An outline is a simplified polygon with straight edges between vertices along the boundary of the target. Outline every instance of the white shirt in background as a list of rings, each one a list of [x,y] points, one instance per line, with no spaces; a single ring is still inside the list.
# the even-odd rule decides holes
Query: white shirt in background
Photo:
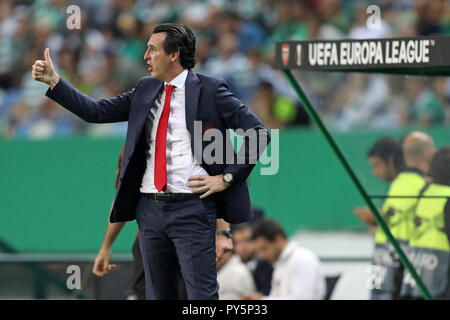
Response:
[[[278,259],[273,265],[274,269],[272,279],[270,296],[264,296],[263,299],[298,300],[317,300],[324,299],[326,291],[326,284],[325,279],[322,273],[320,262],[317,256],[313,252],[299,246],[291,240],[281,253]]]
[[[256,292],[256,288],[253,277],[250,271],[237,254],[235,254],[217,271],[217,280],[219,283],[219,300],[239,300],[244,295],[248,295]]]

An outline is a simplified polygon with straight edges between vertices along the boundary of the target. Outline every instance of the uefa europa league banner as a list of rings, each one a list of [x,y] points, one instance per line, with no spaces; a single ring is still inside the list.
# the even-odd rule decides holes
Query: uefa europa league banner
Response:
[[[373,39],[313,41],[289,41],[276,43],[276,54],[275,67],[279,69],[301,69],[307,71],[375,72],[386,73],[450,75],[450,37],[437,36],[435,37],[395,38],[381,39]]]

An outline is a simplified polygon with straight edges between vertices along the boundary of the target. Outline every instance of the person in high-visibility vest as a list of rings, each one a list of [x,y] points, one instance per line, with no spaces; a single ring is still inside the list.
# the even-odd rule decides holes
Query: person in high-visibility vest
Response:
[[[450,145],[437,151],[430,167],[430,176],[432,181],[425,186],[421,193],[424,197],[419,199],[414,216],[414,224],[409,243],[408,257],[427,288],[434,299],[450,299],[450,186]],[[407,298],[420,299],[424,297],[409,272],[405,271],[401,291],[401,296]],[[426,197],[437,197],[435,198],[424,198]]]
[[[388,193],[388,197],[384,203],[381,210],[381,215],[395,239],[398,241],[404,252],[407,252],[408,241],[413,228],[413,216],[415,207],[418,201],[418,198],[395,198],[399,196],[418,196],[420,192],[427,182],[427,173],[435,151],[435,146],[432,137],[422,132],[415,131],[406,136],[403,142],[403,154],[406,167],[395,179],[391,184]],[[374,272],[371,290],[371,300],[397,299],[400,297],[400,292],[404,269],[399,259],[397,254],[382,229],[378,227],[375,236],[375,247],[373,259],[373,268]]]
[[[390,137],[384,137],[375,141],[375,142],[370,148],[367,153],[368,160],[372,170],[372,174],[380,180],[382,181],[391,183],[405,167],[403,156],[402,145],[397,139]],[[353,207],[352,210],[358,218],[369,226],[369,232],[372,236],[376,227],[376,222],[369,208],[367,207]]]

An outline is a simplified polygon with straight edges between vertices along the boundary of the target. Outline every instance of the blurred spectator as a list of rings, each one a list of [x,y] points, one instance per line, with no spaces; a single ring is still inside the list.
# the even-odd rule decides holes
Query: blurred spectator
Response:
[[[372,75],[360,73],[353,73],[348,76],[343,89],[337,93],[333,103],[334,103],[333,109],[336,111],[332,126],[341,130],[358,129],[367,127],[378,128],[391,128],[396,126],[396,117],[390,110],[389,100],[390,92],[385,77],[378,75]]]
[[[205,63],[203,71],[210,75],[224,78],[229,84],[231,89],[239,98],[245,102],[249,99],[251,93],[250,90],[249,75],[250,63],[247,57],[242,53],[238,51],[238,45],[236,37],[231,33],[226,33],[221,35],[218,41],[218,45],[216,55],[211,58]]]
[[[417,26],[417,34],[423,36],[433,35],[437,35],[441,33],[443,27],[442,22],[443,15],[445,11],[445,0],[425,1],[421,0],[416,2]]]
[[[268,82],[261,82],[256,89],[254,98],[250,105],[251,109],[268,128],[280,128],[291,125],[310,125],[310,120],[305,110],[300,106],[296,104],[286,97],[275,93],[272,85]]]
[[[252,274],[255,284],[257,292],[260,292],[264,295],[269,295],[270,291],[273,268],[269,263],[259,258],[253,243],[251,240],[252,234],[252,223],[241,223],[233,226],[232,230],[233,234],[233,245],[235,251],[243,263],[245,264]]]
[[[237,48],[239,52],[246,54],[253,48],[258,48],[264,43],[266,36],[264,29],[260,25],[255,22],[251,21],[245,21],[243,17],[232,11],[227,11],[218,16],[220,17],[218,22],[216,25],[216,33],[220,35],[228,33],[232,33],[236,38],[237,44]]]
[[[402,146],[400,142],[393,138],[389,137],[384,137],[377,140],[370,148],[367,153],[368,159],[372,170],[372,174],[380,180],[384,182],[388,182],[390,183],[395,180],[399,173],[403,171],[405,167],[405,162],[404,162]],[[369,226],[369,234],[373,235],[376,227],[376,221],[368,207],[353,207],[352,210],[358,218]]]
[[[403,118],[404,123],[411,123],[423,126],[428,126],[434,124],[442,124],[445,118],[444,108],[445,98],[445,80],[441,78],[434,79],[432,80],[415,77],[410,77],[405,82],[405,90],[408,101],[408,106],[407,113]]]
[[[319,300],[325,298],[326,285],[320,262],[317,256],[312,252],[305,248],[298,246],[294,241],[289,241],[282,227],[276,221],[269,219],[264,219],[257,222],[253,229],[252,238],[255,242],[255,246],[261,258],[272,264],[274,268],[270,294],[266,296],[256,293],[242,298],[246,299],[256,300],[263,299],[302,300]]]
[[[227,251],[217,263],[217,280],[219,283],[219,296],[221,300],[238,300],[241,296],[251,294],[255,292],[255,286],[253,278],[250,272],[245,265],[237,255],[230,251]]]
[[[351,22],[351,17],[343,9],[344,1],[336,0],[322,0],[318,2],[318,10],[319,18],[324,29],[327,29],[326,33],[342,34],[346,34],[348,32]],[[358,2],[352,2],[357,5]]]
[[[263,50],[266,56],[273,57],[275,50],[275,42],[279,41],[294,40],[307,40],[310,34],[309,26],[306,22],[308,14],[307,6],[303,1],[295,0],[284,0],[275,2],[275,8],[278,19],[277,25],[272,35],[271,35],[266,39]]]

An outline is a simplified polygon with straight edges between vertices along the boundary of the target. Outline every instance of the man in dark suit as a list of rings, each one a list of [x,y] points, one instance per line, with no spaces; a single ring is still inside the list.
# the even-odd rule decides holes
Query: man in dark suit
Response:
[[[191,30],[184,25],[174,24],[163,24],[156,27],[149,39],[144,57],[151,75],[140,80],[134,89],[110,99],[95,100],[79,91],[60,77],[54,70],[48,48],[45,52],[45,61],[37,60],[33,66],[32,75],[34,79],[50,85],[46,95],[87,122],[102,123],[128,121],[128,128],[118,186],[110,216],[110,222],[137,220],[140,234],[140,244],[146,275],[146,299],[178,299],[177,278],[180,270],[185,280],[189,299],[218,299],[215,245],[216,216],[230,223],[237,223],[249,220],[251,213],[250,201],[246,180],[270,140],[268,131],[257,117],[230,92],[225,81],[196,73],[191,70],[195,64],[195,38]],[[244,143],[239,152],[235,153],[226,129],[232,129],[244,135]],[[212,132],[215,139],[205,137]]]

